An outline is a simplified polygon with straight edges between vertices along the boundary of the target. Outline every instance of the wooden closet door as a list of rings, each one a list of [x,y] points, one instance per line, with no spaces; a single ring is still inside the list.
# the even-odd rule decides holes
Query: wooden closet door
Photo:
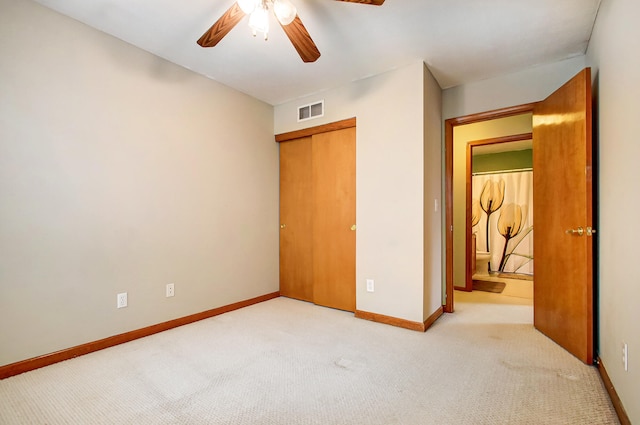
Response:
[[[312,145],[311,136],[286,142],[280,143],[280,273],[280,291],[281,295],[302,300],[313,302],[312,233],[312,152]]]
[[[316,304],[348,311],[355,311],[355,253],[356,231],[351,227],[355,225],[355,163],[356,159],[355,128],[348,128],[319,134],[312,136],[312,170],[313,194],[312,198],[313,218],[313,299]]]

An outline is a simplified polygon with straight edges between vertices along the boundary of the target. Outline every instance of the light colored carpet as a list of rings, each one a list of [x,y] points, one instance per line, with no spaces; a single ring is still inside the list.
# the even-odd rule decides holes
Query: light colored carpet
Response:
[[[443,316],[426,334],[357,319],[351,314],[284,298],[280,298],[0,381],[0,424],[417,424],[614,424],[618,421],[595,368],[584,365],[532,328],[526,321],[528,305],[493,304],[493,308],[516,308],[487,318],[482,312],[483,304],[457,299],[455,314]]]

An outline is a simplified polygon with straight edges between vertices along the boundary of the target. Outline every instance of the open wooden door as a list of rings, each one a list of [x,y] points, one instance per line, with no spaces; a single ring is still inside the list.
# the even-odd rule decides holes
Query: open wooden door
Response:
[[[592,194],[592,136],[591,81],[590,69],[586,68],[551,95],[534,107],[533,122],[534,204],[535,229],[534,248],[534,323],[535,327],[588,365],[593,362],[593,281]]]

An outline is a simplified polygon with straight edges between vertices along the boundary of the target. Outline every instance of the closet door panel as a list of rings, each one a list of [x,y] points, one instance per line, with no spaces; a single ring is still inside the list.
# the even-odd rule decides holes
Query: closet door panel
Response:
[[[355,225],[355,162],[356,158],[355,139],[355,128],[348,128],[312,136],[312,171],[313,193],[312,199],[313,219],[313,297],[316,304],[348,311],[355,311],[355,253],[356,231],[351,227]]]
[[[286,142],[280,143],[280,291],[281,295],[302,300],[313,302],[312,229],[312,149],[311,136]]]

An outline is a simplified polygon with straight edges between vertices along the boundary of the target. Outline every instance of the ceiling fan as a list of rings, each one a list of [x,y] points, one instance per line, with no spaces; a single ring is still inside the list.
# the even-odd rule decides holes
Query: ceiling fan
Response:
[[[254,36],[258,31],[263,33],[266,41],[268,33],[268,27],[269,9],[272,8],[277,20],[298,53],[304,62],[315,62],[320,56],[320,52],[297,14],[297,10],[289,0],[237,0],[201,37],[197,43],[203,47],[212,47],[218,44],[227,33],[246,15],[250,15],[249,24]],[[385,0],[337,0],[347,2],[381,6]]]

